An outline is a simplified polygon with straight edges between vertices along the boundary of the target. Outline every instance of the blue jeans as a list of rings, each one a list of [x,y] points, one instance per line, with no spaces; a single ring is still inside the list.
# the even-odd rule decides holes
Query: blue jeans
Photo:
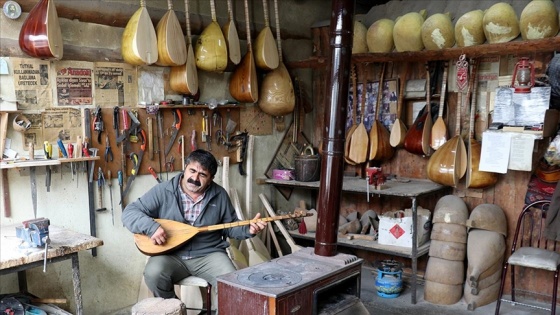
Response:
[[[183,259],[174,255],[165,255],[153,256],[149,258],[144,270],[144,278],[147,286],[153,293],[155,297],[170,298],[175,298],[174,284],[187,277],[193,275],[204,279],[212,285],[215,291],[217,288],[217,277],[221,275],[235,271],[236,269],[226,252],[215,252],[202,257],[190,259]]]

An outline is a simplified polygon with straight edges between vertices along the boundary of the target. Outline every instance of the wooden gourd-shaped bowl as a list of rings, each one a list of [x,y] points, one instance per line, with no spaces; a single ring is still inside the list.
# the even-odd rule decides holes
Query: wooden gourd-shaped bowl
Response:
[[[277,36],[278,43],[273,46],[278,49],[275,55],[280,56],[279,63],[275,69],[267,73],[264,78],[261,86],[259,106],[263,112],[273,116],[284,116],[294,111],[296,101],[293,84],[289,73],[282,61],[281,54],[282,56],[280,33],[279,18],[277,0],[274,1],[275,9],[275,13]]]
[[[187,36],[186,48],[187,56],[185,64],[180,66],[172,67],[170,73],[170,85],[173,90],[188,95],[195,95],[198,91],[198,74],[196,64],[196,58],[193,49],[191,36],[189,12],[188,5],[188,0],[185,0],[185,12]]]
[[[145,0],[140,0],[140,7],[134,14],[128,22],[123,33],[121,53],[125,62],[134,65],[149,65],[155,63],[158,59],[158,55],[157,38],[156,33],[148,12],[145,6]]]
[[[233,15],[232,4],[231,0],[227,0],[228,12],[228,20],[222,28],[223,33],[227,43],[229,60],[235,65],[239,64],[241,60],[241,56],[239,39],[238,34]]]
[[[277,45],[272,33],[269,23],[268,7],[267,4],[268,0],[262,0],[263,6],[265,26],[259,33],[255,41],[254,48],[254,53],[256,66],[261,69],[266,70],[272,70],[277,68],[279,64],[280,60],[279,55],[281,53],[278,49]]]
[[[228,56],[226,40],[219,25],[216,20],[214,0],[210,0],[211,7],[212,21],[203,31],[197,41],[195,49],[196,64],[199,69],[211,72],[222,72],[226,69],[228,61]]]
[[[245,0],[245,11],[247,35],[247,51],[240,64],[239,63],[230,78],[229,87],[230,94],[238,101],[244,103],[253,103],[257,102],[259,98],[257,76],[252,49],[251,42],[250,30],[249,13],[247,0]]]
[[[19,36],[19,45],[22,51],[28,55],[35,58],[60,60],[63,56],[63,43],[59,21],[55,5],[53,0],[42,0],[33,7],[23,24]]]
[[[168,0],[168,10],[157,24],[156,29],[158,52],[158,59],[156,63],[157,65],[166,66],[179,66],[185,64],[187,56],[185,40],[180,24],[173,9],[172,0]]]

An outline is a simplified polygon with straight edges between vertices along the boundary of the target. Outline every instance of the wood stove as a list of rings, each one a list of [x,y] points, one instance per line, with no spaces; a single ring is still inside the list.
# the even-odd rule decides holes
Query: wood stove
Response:
[[[338,307],[348,307],[354,301],[359,300],[362,260],[353,255],[343,254],[327,257],[314,254],[312,248],[305,248],[294,253],[222,276],[218,278],[218,308],[221,314],[243,314],[252,315],[295,314],[305,315],[316,314],[324,314],[326,309],[331,308],[333,304],[344,305]]]
[[[346,111],[353,34],[352,30],[354,7],[354,0],[333,0],[330,28],[331,62],[327,65],[331,67],[329,84],[332,88],[328,97],[330,105],[326,108],[321,161],[321,177],[318,201],[318,226],[314,249],[306,248],[286,256],[218,277],[218,305],[220,314],[231,315],[236,314],[259,315],[285,314],[316,315],[331,314],[369,314],[359,300],[362,258],[336,252],[340,199],[342,188],[344,165],[344,151]],[[356,301],[342,311],[329,309],[332,304],[339,305],[348,300]]]

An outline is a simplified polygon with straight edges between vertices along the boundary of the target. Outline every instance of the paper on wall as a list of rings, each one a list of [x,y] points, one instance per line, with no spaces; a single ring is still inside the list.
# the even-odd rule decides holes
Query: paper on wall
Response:
[[[510,156],[511,142],[511,133],[487,131],[483,133],[481,153],[479,168],[480,171],[492,172],[504,174],[507,173],[508,165]]]
[[[512,170],[527,171],[532,171],[532,159],[534,144],[537,137],[532,134],[524,134],[520,133],[518,134],[513,134],[511,137],[511,146],[509,160],[508,169]]]

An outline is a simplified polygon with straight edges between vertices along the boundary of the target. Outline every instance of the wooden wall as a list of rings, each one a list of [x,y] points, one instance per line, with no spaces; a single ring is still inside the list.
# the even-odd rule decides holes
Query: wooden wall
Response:
[[[467,189],[463,178],[457,187],[452,189],[453,194],[462,198],[470,211],[480,204],[488,203],[498,205],[504,210],[508,223],[508,236],[506,242],[506,258],[509,254],[518,215],[523,207],[531,172],[510,171],[505,174],[499,174],[497,185],[484,189]],[[313,86],[313,98],[316,105],[315,146],[320,148],[324,119],[324,111],[329,105],[329,55],[330,51],[328,27],[313,28],[314,58],[325,65],[314,69]],[[382,166],[384,174],[393,174],[398,177],[427,178],[426,166],[430,157],[411,154],[402,148],[398,148],[391,159],[381,162],[367,162],[358,166],[345,165],[345,171],[350,175],[362,176],[366,166]],[[341,216],[353,211],[365,212],[368,208],[383,212],[394,209],[401,209],[412,206],[410,200],[385,197],[373,197],[367,203],[365,195],[346,194],[342,196],[341,209]],[[539,283],[552,283],[551,274],[543,272],[518,272],[518,284],[522,284],[527,290],[552,292],[551,286],[538,286]],[[448,113],[444,117],[448,130],[454,135],[456,124],[457,93],[448,88],[446,105]],[[362,63],[363,58],[353,58],[353,64],[366,73],[361,80],[378,80],[381,68],[378,63]],[[397,78],[402,72],[408,60],[388,62],[385,71],[385,78]],[[544,73],[553,53],[533,53],[532,57],[535,62],[537,75]],[[418,79],[426,77],[424,62],[413,62],[407,79]],[[535,165],[546,149],[551,139],[546,138],[542,140],[536,140],[532,163]],[[373,252],[357,251],[353,253],[371,262],[375,260],[392,258],[402,260],[397,257],[390,257]],[[419,205],[432,210],[440,196],[419,198]],[[468,110],[463,110],[462,129],[468,130],[469,124]],[[419,258],[419,271],[422,275],[428,256]],[[484,131],[485,124],[477,124],[477,135]],[[500,75],[507,75],[507,67],[501,64]],[[410,110],[410,106],[403,106],[403,118],[407,115],[406,111]],[[402,259],[406,267],[410,267],[410,260]],[[509,277],[505,292],[509,295]],[[437,102],[439,98],[432,98],[432,102]],[[456,74],[449,72],[450,77]],[[407,119],[401,119],[406,123]]]

